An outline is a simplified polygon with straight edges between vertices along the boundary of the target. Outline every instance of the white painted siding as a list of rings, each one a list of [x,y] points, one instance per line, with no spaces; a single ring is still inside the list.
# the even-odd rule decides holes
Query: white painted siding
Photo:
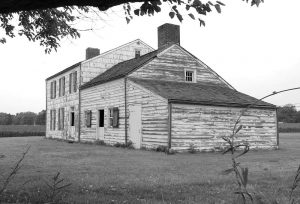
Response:
[[[104,125],[104,142],[112,144],[119,142],[120,143],[125,143],[125,101],[124,99],[125,95],[124,79],[120,79],[88,88],[81,91],[81,141],[96,141],[97,109],[104,109],[104,118],[105,116]],[[109,113],[108,109],[114,107],[119,107],[119,127],[117,128],[109,127]],[[85,117],[84,113],[87,109],[92,111],[92,118],[91,127],[85,127]]]
[[[133,105],[140,104],[142,108],[142,146],[149,148],[156,147],[159,145],[167,146],[168,142],[168,109],[167,100],[157,95],[152,93],[148,90],[143,88],[136,84],[128,80],[127,87],[127,102],[128,108]],[[129,112],[127,117],[130,117]],[[129,137],[130,140],[130,134]]]
[[[205,67],[201,65],[198,61],[183,51],[176,45],[175,45],[158,55],[158,58],[156,58],[141,68],[133,72],[130,76],[138,78],[161,80],[181,82],[185,82],[185,69],[195,70],[196,74],[196,83],[202,83],[217,84],[227,86],[229,86],[219,78],[211,71]]]
[[[78,140],[78,130],[79,102],[79,92],[78,88],[76,92],[69,93],[69,74],[73,72],[77,71],[77,86],[79,88],[80,70],[80,66],[73,69],[45,82],[46,84],[46,91],[47,95],[46,98],[47,102],[46,125],[46,137],[73,140]],[[64,130],[58,130],[58,108],[65,108]],[[71,107],[74,107],[75,113],[75,136],[71,135],[70,118],[70,111]],[[50,110],[56,110],[56,130],[50,130]],[[61,77],[65,77],[65,96],[59,96],[59,80]],[[50,85],[52,81],[56,81],[56,99],[50,99],[51,89],[51,85]]]
[[[194,144],[196,148],[203,151],[208,150],[220,150],[226,144],[222,137],[223,136],[228,136],[231,134],[234,124],[240,113],[241,108],[221,107],[181,104],[172,104],[172,134],[171,138],[172,148],[178,150],[187,150],[190,146],[190,144]],[[244,114],[244,115],[241,119],[241,123],[244,127],[238,134],[237,142],[244,141],[248,141],[251,148],[259,148],[263,149],[268,148],[277,148],[277,142],[276,115],[276,110],[258,109],[251,109]]]
[[[152,51],[153,51],[153,49],[139,40],[136,40],[132,42],[120,47],[104,53],[99,55],[99,56],[91,59],[84,62],[82,62],[82,78],[81,80],[82,84],[83,84],[89,81],[113,66],[118,63],[124,61],[131,59],[135,57],[135,50],[137,49],[141,51],[141,55],[143,55]]]

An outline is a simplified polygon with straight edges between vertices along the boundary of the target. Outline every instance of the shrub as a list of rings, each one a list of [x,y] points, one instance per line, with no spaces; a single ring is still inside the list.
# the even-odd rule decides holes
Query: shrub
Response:
[[[102,140],[96,140],[95,143],[97,145],[105,145],[105,142]]]
[[[159,152],[167,152],[168,149],[167,146],[160,145],[156,147],[156,151]]]
[[[113,145],[115,147],[122,147],[122,144],[118,142]]]
[[[193,154],[197,152],[197,151],[194,144],[190,144],[188,151],[189,153]]]

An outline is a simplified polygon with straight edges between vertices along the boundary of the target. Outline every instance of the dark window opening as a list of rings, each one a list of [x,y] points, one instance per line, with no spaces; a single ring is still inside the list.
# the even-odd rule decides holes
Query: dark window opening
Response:
[[[75,125],[75,112],[71,112],[71,116],[70,125],[73,126]]]
[[[140,57],[141,53],[141,51],[139,50],[135,50],[135,58],[136,58]]]
[[[99,116],[99,127],[104,127],[104,110],[99,110],[99,114],[98,112]]]

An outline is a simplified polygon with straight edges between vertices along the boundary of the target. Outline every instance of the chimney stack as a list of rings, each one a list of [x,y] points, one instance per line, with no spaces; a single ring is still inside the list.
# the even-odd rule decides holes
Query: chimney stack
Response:
[[[100,55],[100,49],[94,48],[90,48],[90,47],[86,49],[86,60],[87,60],[96,56]]]
[[[180,26],[172,24],[166,23],[158,27],[158,49],[162,47],[163,46],[170,44],[174,44],[175,43],[180,45]]]

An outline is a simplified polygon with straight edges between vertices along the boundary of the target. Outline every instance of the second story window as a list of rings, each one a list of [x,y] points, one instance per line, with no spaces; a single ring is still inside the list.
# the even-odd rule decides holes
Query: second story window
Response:
[[[69,93],[72,93],[77,91],[77,71],[70,73],[69,78]]]
[[[188,82],[195,82],[195,71],[193,70],[185,70],[185,81]]]
[[[135,52],[135,58],[142,56],[141,55],[141,51],[136,49]]]
[[[50,84],[50,98],[52,99],[56,98],[56,81],[52,81]]]
[[[65,94],[65,77],[63,77],[59,79],[59,96],[64,96]]]

